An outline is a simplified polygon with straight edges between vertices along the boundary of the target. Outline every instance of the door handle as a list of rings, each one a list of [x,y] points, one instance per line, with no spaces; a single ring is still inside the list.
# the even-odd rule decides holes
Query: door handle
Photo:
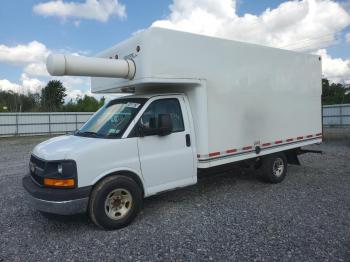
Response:
[[[187,133],[185,137],[186,139],[186,146],[189,147],[191,146],[191,141],[189,133],[188,135]]]

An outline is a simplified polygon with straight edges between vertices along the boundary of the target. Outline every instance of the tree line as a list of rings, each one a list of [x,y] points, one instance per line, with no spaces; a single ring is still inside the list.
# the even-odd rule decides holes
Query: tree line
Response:
[[[330,81],[329,80],[324,78],[323,80],[322,78],[322,101],[324,105],[339,104],[341,104],[350,103],[350,85],[343,84],[339,83],[330,83]]]
[[[91,96],[86,95],[70,101],[65,102],[66,93],[66,89],[60,81],[56,80],[50,80],[47,84],[41,91],[41,93],[29,94],[20,94],[10,91],[0,91],[0,112],[53,112],[57,111],[72,112],[96,112],[104,103],[106,98],[102,97],[99,101]],[[323,78],[322,81],[322,101],[324,105],[350,103],[350,89],[349,85],[337,83],[332,83],[327,79]]]
[[[20,94],[10,91],[0,91],[0,112],[55,112],[59,111],[70,112],[96,112],[104,103],[106,98],[102,97],[99,101],[91,96],[86,95],[82,97],[78,97],[77,99],[65,102],[66,93],[66,89],[60,81],[56,80],[50,80],[47,84],[41,91],[41,93],[30,94]]]

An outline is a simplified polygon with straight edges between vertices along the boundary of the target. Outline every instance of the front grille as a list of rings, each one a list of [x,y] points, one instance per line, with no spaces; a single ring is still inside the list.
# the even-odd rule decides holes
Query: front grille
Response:
[[[31,155],[30,162],[34,163],[35,165],[36,166],[43,170],[44,169],[45,169],[46,162],[38,158],[33,155]]]
[[[32,178],[37,184],[42,185],[43,185],[43,174],[46,166],[46,162],[32,155],[31,155],[29,167],[30,171],[30,174]]]
[[[31,176],[32,178],[37,184],[42,185],[43,185],[43,178],[32,172],[31,171]]]

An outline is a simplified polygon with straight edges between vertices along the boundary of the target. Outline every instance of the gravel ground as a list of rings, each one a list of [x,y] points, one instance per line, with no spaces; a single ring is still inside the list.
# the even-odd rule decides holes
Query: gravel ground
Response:
[[[153,261],[176,260],[181,261],[206,260],[225,261],[229,260],[246,261],[350,261],[350,141],[331,141],[311,148],[323,150],[324,155],[308,154],[301,156],[302,166],[289,166],[289,174],[283,183],[275,185],[265,184],[255,174],[243,170],[202,178],[197,185],[146,199],[143,211],[129,227],[115,231],[104,231],[97,228],[83,215],[47,219],[27,205],[21,180],[27,168],[29,154],[33,146],[45,138],[32,138],[0,139],[0,261],[67,261],[74,260]]]

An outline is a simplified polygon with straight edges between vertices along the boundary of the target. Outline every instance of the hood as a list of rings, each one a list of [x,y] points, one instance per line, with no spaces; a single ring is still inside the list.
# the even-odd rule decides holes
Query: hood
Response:
[[[100,139],[93,138],[83,137],[71,135],[64,135],[66,136],[61,136],[49,139],[39,144],[33,149],[32,153],[38,157],[45,160],[58,160],[67,159],[67,157],[70,153],[88,146]]]

